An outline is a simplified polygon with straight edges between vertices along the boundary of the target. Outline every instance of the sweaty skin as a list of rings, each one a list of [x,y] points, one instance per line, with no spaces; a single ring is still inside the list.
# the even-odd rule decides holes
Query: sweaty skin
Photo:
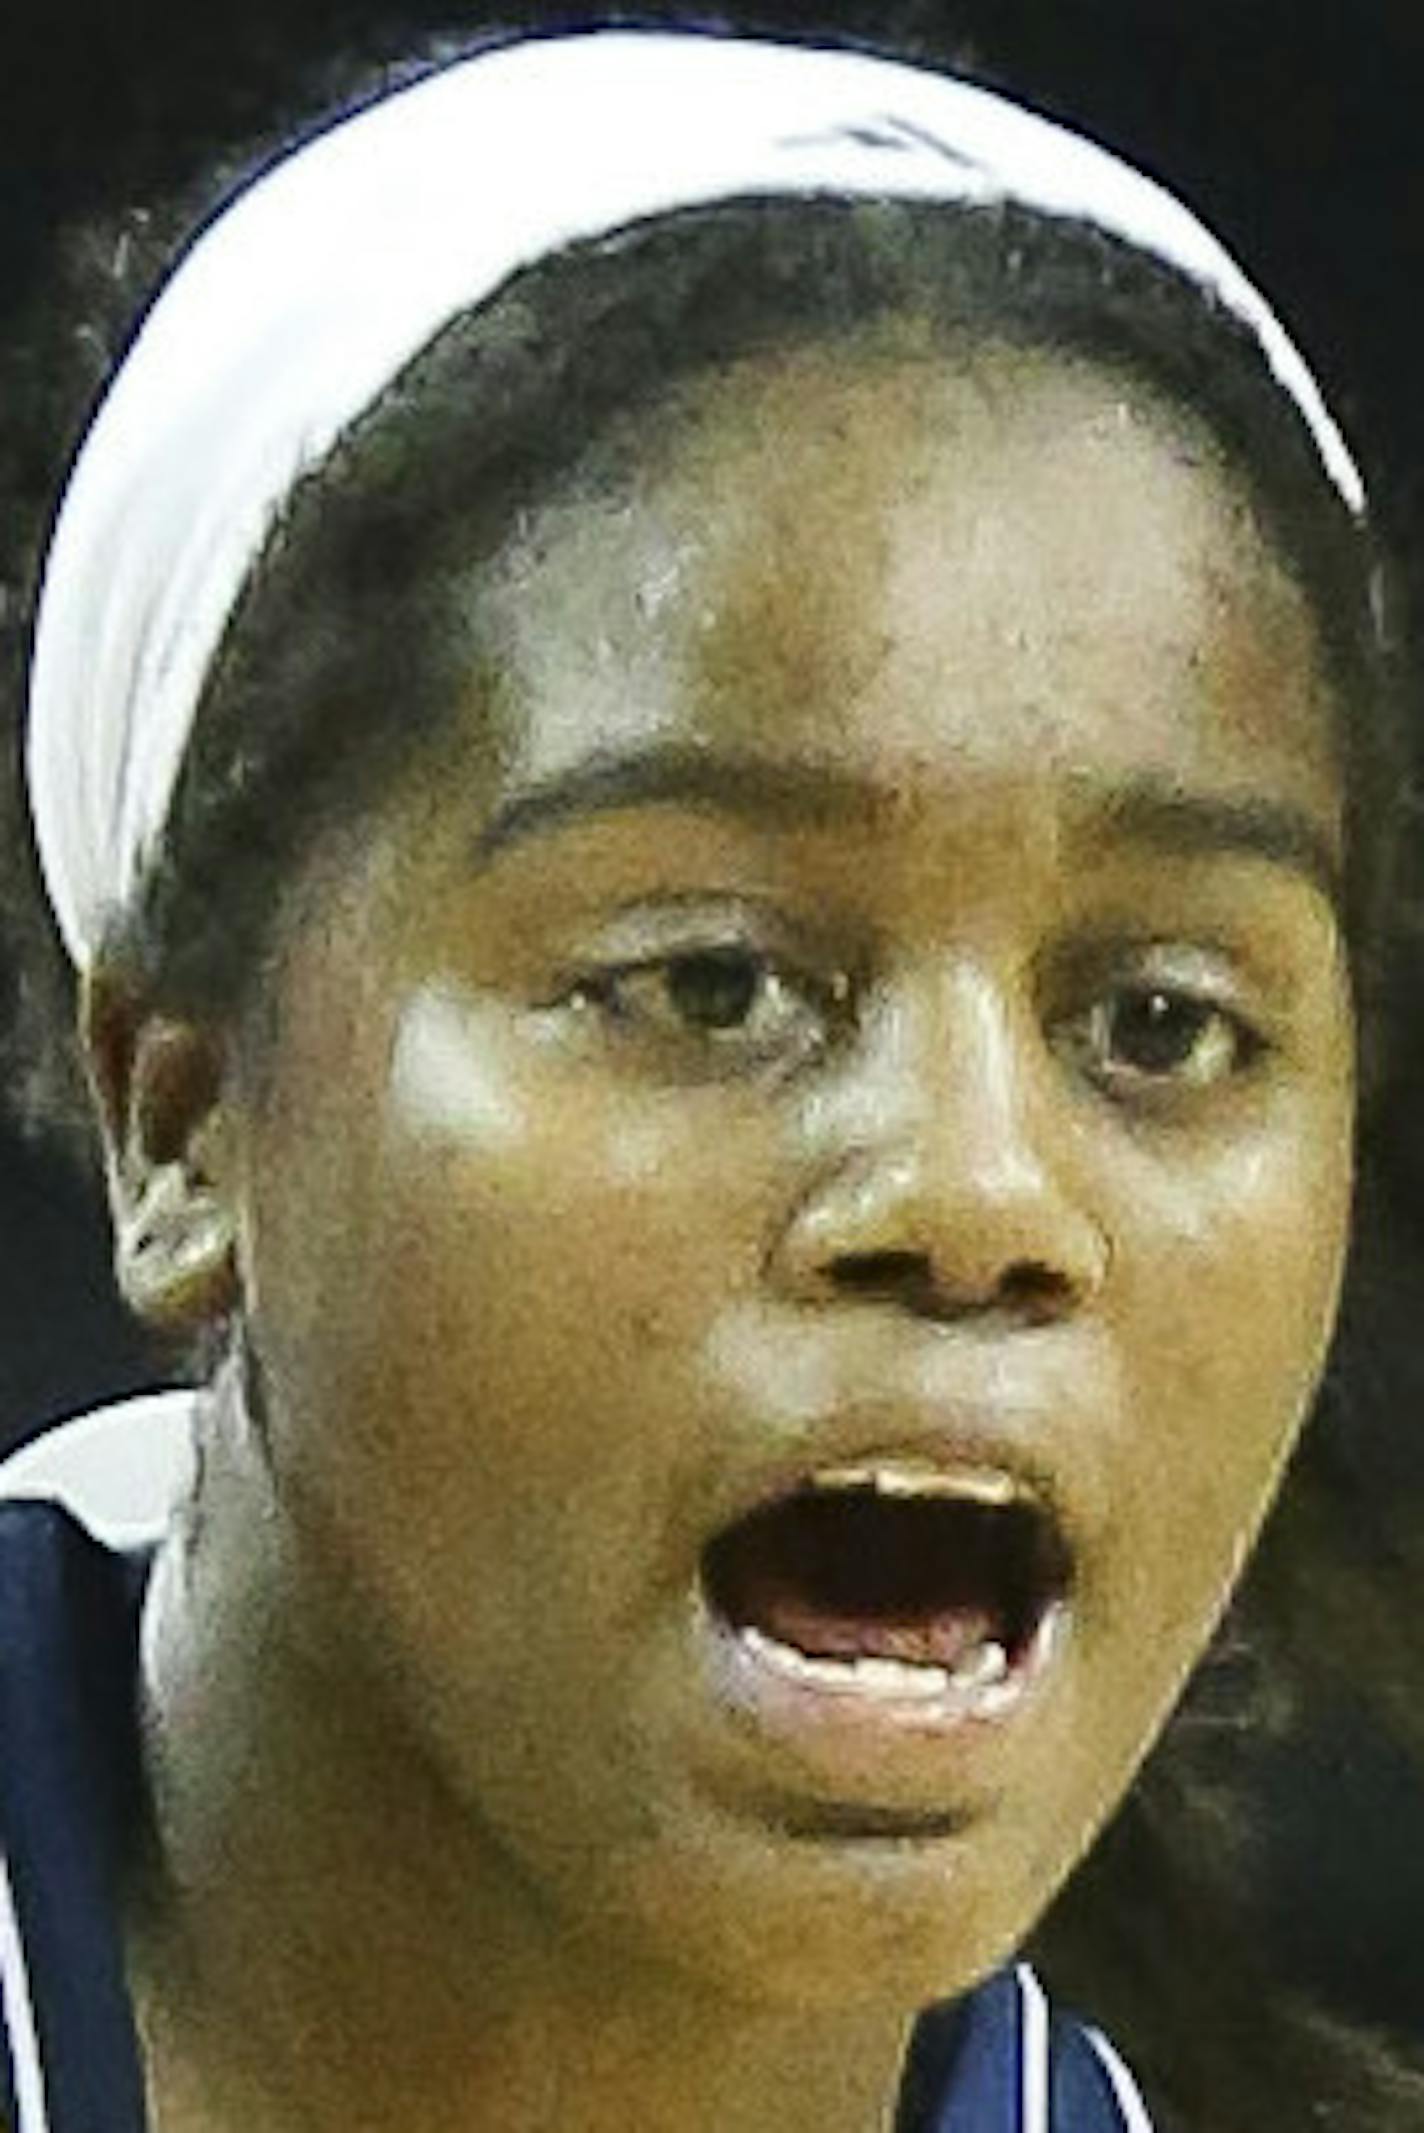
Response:
[[[163,2133],[382,2127],[860,2133],[885,2125],[912,2010],[974,1983],[1016,1945],[1119,1796],[1222,1605],[1307,1408],[1330,1333],[1347,1230],[1353,1097],[1351,997],[1330,884],[1342,856],[1334,710],[1308,605],[1254,518],[1245,486],[1193,424],[1107,372],[990,347],[959,358],[882,344],[754,360],[691,393],[530,522],[467,603],[501,680],[375,815],[329,835],[287,897],[260,1029],[192,1033],[222,1051],[221,1089],[200,1123],[204,1186],[232,1211],[257,1420],[228,1380],[197,1506],[162,1562],[146,1629],[146,1688],[161,1865],[133,1922],[133,1962]],[[1054,1507],[1075,1556],[1068,1627],[1044,1679],[1012,1722],[971,1739],[770,1734],[727,1704],[695,1596],[709,1535],[802,1469],[924,1442],[1025,1479]]]

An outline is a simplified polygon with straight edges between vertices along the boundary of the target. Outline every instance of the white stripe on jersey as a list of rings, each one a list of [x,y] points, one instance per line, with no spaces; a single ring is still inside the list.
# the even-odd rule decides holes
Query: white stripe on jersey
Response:
[[[1021,2091],[1020,2116],[1020,2133],[1050,2133],[1049,2103],[1050,2089],[1050,2037],[1047,2001],[1042,1988],[1030,1967],[1019,1963],[1015,1972],[1020,1998]]]
[[[1125,2133],[1153,2133],[1152,2124],[1140,2093],[1130,2072],[1114,2048],[1101,2032],[1089,2026],[1083,2032],[1105,2070],[1122,2116]]]
[[[195,1458],[193,1442],[201,1394],[180,1390],[141,1395],[75,1418],[0,1460],[0,1499],[37,1498],[61,1502],[98,1539],[113,1548],[137,1548],[162,1538],[171,1508],[191,1489]]]
[[[27,1969],[19,1935],[18,1923],[4,1854],[0,1852],[0,1993],[3,1997],[2,2020],[9,2049],[19,2120],[17,2133],[48,2133],[48,2116]]]

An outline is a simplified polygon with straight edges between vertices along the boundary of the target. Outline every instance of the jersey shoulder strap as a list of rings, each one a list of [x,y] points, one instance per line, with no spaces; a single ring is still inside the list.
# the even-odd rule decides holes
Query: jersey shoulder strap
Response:
[[[3,1996],[1,2095],[13,2133],[143,2133],[145,2118],[138,2050],[125,1982],[118,1919],[118,1893],[125,1857],[142,1827],[135,1703],[138,1617],[146,1560],[104,1548],[61,1506],[37,1501],[0,1502],[0,1992]]]
[[[895,2133],[1153,2133],[1151,2120],[1131,2074],[1105,2038],[1070,2014],[1052,2009],[1033,1968],[1022,1962],[998,1974],[963,2001],[930,2010],[916,2025]]]

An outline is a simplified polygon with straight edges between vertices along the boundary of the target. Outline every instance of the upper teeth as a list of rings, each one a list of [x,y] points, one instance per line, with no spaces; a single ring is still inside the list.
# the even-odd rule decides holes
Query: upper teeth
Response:
[[[880,1495],[901,1498],[950,1498],[997,1507],[1007,1506],[1018,1500],[1021,1493],[1017,1483],[1007,1474],[992,1470],[947,1471],[910,1462],[890,1463],[875,1462],[822,1470],[814,1476],[813,1486],[819,1490],[869,1489]]]

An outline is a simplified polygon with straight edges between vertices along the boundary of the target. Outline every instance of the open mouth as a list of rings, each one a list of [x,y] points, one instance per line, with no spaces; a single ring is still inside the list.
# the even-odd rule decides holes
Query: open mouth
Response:
[[[912,1702],[987,1716],[1007,1707],[1020,1691],[1070,1588],[1071,1556],[1057,1522],[1039,1498],[1003,1474],[957,1474],[887,1463],[830,1471],[750,1513],[712,1540],[702,1556],[703,1591],[712,1612],[759,1664],[808,1688],[896,1703]]]

